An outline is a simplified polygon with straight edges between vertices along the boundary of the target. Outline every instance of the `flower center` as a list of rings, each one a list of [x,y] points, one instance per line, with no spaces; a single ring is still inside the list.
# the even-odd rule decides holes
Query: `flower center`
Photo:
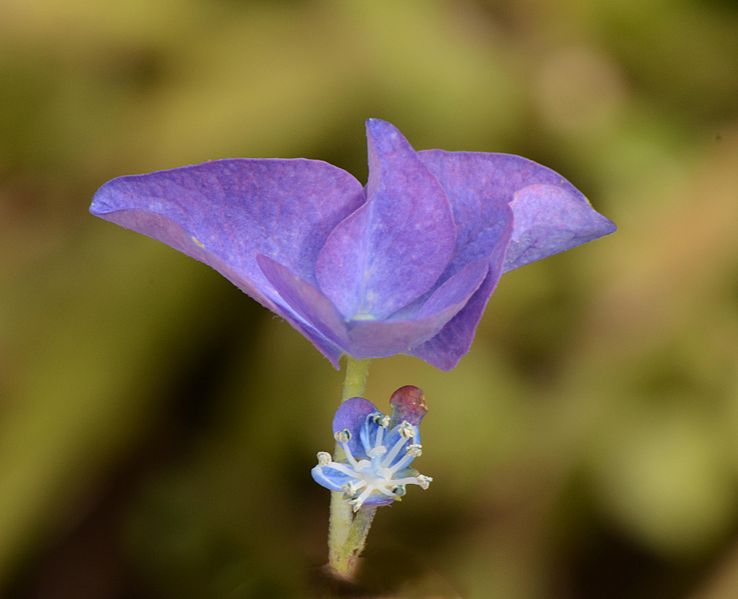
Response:
[[[412,442],[416,436],[417,429],[406,420],[389,430],[389,417],[376,412],[368,417],[374,425],[371,429],[373,434],[363,431],[361,440],[367,459],[355,457],[348,442],[352,436],[347,429],[336,433],[335,438],[345,455],[346,462],[335,462],[329,454],[321,451],[318,455],[318,468],[330,468],[350,478],[342,487],[346,498],[356,513],[371,497],[381,496],[394,501],[405,495],[407,485],[414,484],[426,490],[432,481],[432,477],[405,472],[411,462],[422,454],[422,445]]]

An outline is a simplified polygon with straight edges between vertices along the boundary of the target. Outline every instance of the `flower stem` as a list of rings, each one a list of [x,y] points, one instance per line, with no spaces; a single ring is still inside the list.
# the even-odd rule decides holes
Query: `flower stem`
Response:
[[[359,396],[363,396],[365,391],[369,372],[369,368],[371,360],[367,359],[358,361],[348,356],[346,364],[346,369],[342,393],[342,402],[353,397]]]
[[[360,509],[355,516],[349,503],[340,491],[331,493],[329,532],[329,568],[336,577],[351,581],[355,576],[359,555],[363,549],[376,509],[369,507]],[[342,391],[342,401],[364,394],[369,370],[370,360],[357,360],[347,357],[344,383]],[[336,460],[344,456],[342,449],[336,444],[335,453]]]

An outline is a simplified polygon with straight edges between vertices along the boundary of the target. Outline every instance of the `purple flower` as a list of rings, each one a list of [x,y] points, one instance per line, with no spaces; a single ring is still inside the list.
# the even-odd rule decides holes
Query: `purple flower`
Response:
[[[355,397],[343,402],[336,412],[333,422],[334,437],[343,454],[341,459],[336,460],[327,452],[317,453],[318,464],[312,470],[312,476],[316,482],[332,491],[342,491],[354,510],[358,511],[363,506],[378,506],[387,505],[399,500],[405,495],[407,485],[417,485],[426,490],[433,479],[420,474],[409,465],[423,453],[420,441],[419,424],[427,410],[422,391],[416,387],[406,386],[397,390],[391,397],[392,415],[386,416],[367,400],[360,397]]]
[[[383,357],[400,353],[412,354],[442,369],[452,369],[470,348],[474,333],[488,300],[502,273],[615,231],[615,225],[592,209],[585,197],[564,178],[547,168],[516,155],[430,150],[416,152],[393,124],[371,118],[366,123],[369,159],[369,180],[365,189],[351,174],[322,161],[299,159],[226,159],[144,175],[120,177],[108,182],[97,191],[90,209],[93,214],[159,240],[215,268],[248,295],[289,322],[336,366],[343,352],[357,358]]]

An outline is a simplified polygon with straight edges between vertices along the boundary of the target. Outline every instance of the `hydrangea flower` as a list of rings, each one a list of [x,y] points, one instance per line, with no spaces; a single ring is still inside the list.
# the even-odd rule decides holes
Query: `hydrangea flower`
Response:
[[[469,349],[485,306],[502,273],[615,231],[613,223],[593,210],[585,197],[559,174],[522,157],[504,154],[433,150],[415,151],[395,126],[376,118],[366,121],[370,174],[366,188],[347,172],[321,161],[301,159],[226,159],[143,175],[119,177],[106,183],[97,191],[90,209],[93,214],[159,240],[214,268],[259,303],[285,319],[337,367],[342,353],[359,359],[383,357],[400,353],[414,355],[442,369],[452,369]]]
[[[392,408],[391,416],[384,415],[369,401],[360,397],[355,397],[343,402],[336,412],[333,422],[334,437],[344,456],[335,460],[328,451],[317,453],[318,464],[312,470],[312,476],[316,482],[332,491],[342,491],[355,512],[363,506],[378,506],[387,505],[399,500],[405,495],[407,485],[417,485],[426,490],[433,479],[420,474],[410,466],[414,459],[422,454],[419,425],[427,410],[422,391],[416,387],[406,386],[395,391],[390,401]]]

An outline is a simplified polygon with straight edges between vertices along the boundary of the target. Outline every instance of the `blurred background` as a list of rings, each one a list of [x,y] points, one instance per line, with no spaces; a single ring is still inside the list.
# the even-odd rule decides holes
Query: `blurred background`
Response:
[[[405,356],[375,362],[367,395],[382,407],[400,384],[418,384],[429,398],[420,470],[436,479],[428,493],[411,489],[405,502],[381,511],[370,536],[366,570],[383,596],[524,598],[738,598],[738,5],[731,0],[511,0],[293,1],[183,0],[107,2],[84,0],[1,0],[0,5],[0,491],[0,596],[45,599],[308,597],[330,594],[314,580],[325,557],[328,493],[309,478],[317,450],[331,449],[330,420],[337,404],[342,377],[303,338],[206,267],[162,245],[87,215],[94,190],[108,178],[224,157],[306,157],[327,160],[366,180],[364,118],[382,117],[398,125],[417,148],[516,152],[556,169],[577,185],[620,229],[615,235],[505,275],[487,310],[471,353],[449,374]]]

